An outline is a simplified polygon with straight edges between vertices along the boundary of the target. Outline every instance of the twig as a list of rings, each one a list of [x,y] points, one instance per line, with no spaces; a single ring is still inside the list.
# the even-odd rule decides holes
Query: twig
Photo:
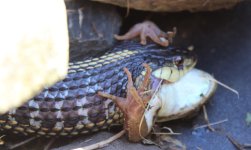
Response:
[[[56,138],[52,138],[44,148],[44,150],[49,150],[52,144],[55,142]]]
[[[212,123],[209,124],[211,126],[223,123],[229,120],[227,119],[226,119]],[[194,127],[194,129],[203,128],[208,127],[208,124],[205,124],[206,125],[197,126],[199,127]]]
[[[215,82],[225,88],[231,91],[237,95],[237,96],[239,100],[239,92],[238,91],[223,83],[211,77],[207,77],[208,79],[214,82]]]
[[[19,143],[15,144],[11,146],[9,146],[9,148],[10,150],[16,148],[25,144],[37,138],[38,137],[32,137],[30,138],[25,140]]]
[[[130,13],[130,0],[127,0],[127,8],[125,17],[128,17]]]
[[[86,142],[93,141],[91,140],[93,139],[88,139],[83,142]]]
[[[160,135],[181,135],[183,133],[164,133],[160,132],[156,132],[151,134]]]
[[[171,128],[167,127],[162,127],[162,129],[165,129],[169,131],[169,133],[153,133],[156,134],[160,134],[173,135],[181,135],[183,133],[177,133],[173,132],[173,130]]]
[[[197,146],[197,148],[196,146],[197,150],[201,150],[203,149]]]
[[[208,117],[207,112],[205,105],[203,105],[203,108],[204,118],[207,124],[207,128],[208,127],[210,131],[214,132],[215,130],[210,124]]]
[[[141,135],[141,131],[140,131],[143,121],[146,111],[145,111],[143,116],[142,116],[140,121],[139,128],[140,137],[145,140],[149,142],[153,142],[154,144],[154,142],[147,139]],[[158,85],[157,86],[157,87],[152,96],[150,100],[149,99],[149,103],[156,95],[163,81],[163,79],[161,79]],[[148,110],[149,109],[149,105],[148,104],[145,110]]]
[[[245,148],[251,148],[251,144],[244,143],[242,146]]]
[[[241,144],[234,139],[234,138],[227,134],[228,135],[226,135],[229,141],[239,150],[245,150]]]
[[[110,143],[114,141],[119,138],[125,134],[125,130],[122,130],[122,131],[111,137],[106,140],[90,145],[85,147],[74,149],[72,150],[91,150],[101,148],[106,146]]]

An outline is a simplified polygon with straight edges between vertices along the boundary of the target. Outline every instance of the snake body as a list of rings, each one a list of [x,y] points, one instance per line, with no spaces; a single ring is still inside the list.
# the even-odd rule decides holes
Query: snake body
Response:
[[[151,67],[153,71],[164,66],[173,66],[175,61],[178,58],[193,58],[194,54],[187,50],[182,50],[171,47],[166,48],[151,44],[143,46],[134,41],[126,41],[121,43],[108,52],[101,56],[91,58],[83,61],[73,62],[69,64],[68,76],[51,87],[45,87],[43,91],[20,107],[9,111],[5,114],[0,116],[0,130],[10,130],[15,133],[51,136],[63,135],[74,135],[92,132],[107,128],[113,123],[117,123],[123,121],[123,115],[111,100],[98,96],[96,92],[101,91],[115,95],[125,97],[127,81],[127,77],[123,70],[124,67],[128,68],[132,74],[134,81],[144,70],[143,63],[148,63]]]

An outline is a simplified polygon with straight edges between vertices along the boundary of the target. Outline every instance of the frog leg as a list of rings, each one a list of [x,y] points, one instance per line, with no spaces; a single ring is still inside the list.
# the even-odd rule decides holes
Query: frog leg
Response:
[[[126,68],[124,68],[124,70],[127,75],[128,79],[127,90],[127,94],[126,98],[123,98],[112,95],[102,92],[98,92],[98,95],[110,99],[120,108],[123,113],[125,117],[124,126],[124,128],[128,134],[129,140],[133,142],[137,142],[139,141],[148,134],[148,130],[146,122],[144,118],[145,107],[147,103],[150,99],[149,97],[146,97],[139,94],[139,90],[136,89],[133,84],[132,77],[130,71]],[[144,85],[148,85],[150,81],[149,79],[150,77],[151,71],[150,67],[146,64],[144,64],[144,65],[146,69],[147,70],[143,81],[142,84],[139,89],[142,91],[144,90]]]
[[[168,46],[171,41],[172,43],[172,39],[175,35],[177,31],[176,32],[176,28],[173,29],[173,31],[170,31],[166,33],[160,30],[158,26],[152,22],[150,21],[144,21],[143,23],[139,23],[135,25],[125,34],[120,36],[121,35],[114,35],[115,39],[120,40],[125,40],[132,39],[138,36],[140,36],[140,42],[142,45],[146,45],[147,41],[146,43],[147,36],[148,37],[153,41],[158,44],[162,46]]]

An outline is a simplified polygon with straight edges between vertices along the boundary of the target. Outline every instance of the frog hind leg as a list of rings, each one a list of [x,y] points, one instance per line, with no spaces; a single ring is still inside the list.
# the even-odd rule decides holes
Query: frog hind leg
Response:
[[[102,92],[98,92],[98,95],[112,100],[121,110],[124,114],[125,118],[124,124],[124,128],[126,131],[128,135],[130,141],[134,142],[138,142],[139,141],[148,134],[148,131],[145,119],[144,118],[144,114],[145,108],[147,104],[150,99],[150,97],[139,94],[145,90],[146,89],[142,88],[149,84],[150,80],[151,69],[149,65],[145,64],[143,64],[146,69],[146,73],[143,81],[142,84],[138,90],[134,87],[132,79],[132,76],[130,72],[127,68],[124,68],[125,73],[127,74],[128,80],[127,89],[127,93],[126,98],[119,97],[106,93]]]

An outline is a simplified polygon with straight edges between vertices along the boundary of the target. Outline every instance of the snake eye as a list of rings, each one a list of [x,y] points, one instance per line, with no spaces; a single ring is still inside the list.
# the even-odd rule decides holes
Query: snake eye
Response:
[[[174,60],[174,64],[177,66],[179,66],[183,65],[184,59],[181,57],[176,57]]]

